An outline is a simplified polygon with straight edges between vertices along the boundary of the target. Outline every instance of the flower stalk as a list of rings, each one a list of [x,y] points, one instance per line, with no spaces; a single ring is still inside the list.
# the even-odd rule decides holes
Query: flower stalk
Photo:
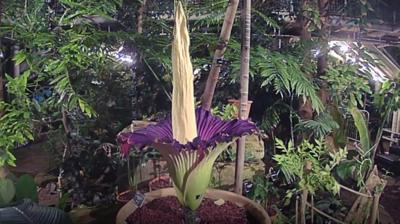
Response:
[[[175,16],[174,38],[172,46],[173,82],[172,113],[168,118],[154,125],[150,125],[134,132],[119,134],[117,139],[120,145],[121,153],[125,156],[129,154],[129,150],[133,147],[140,149],[150,146],[156,148],[167,162],[168,170],[179,201],[185,209],[185,223],[190,224],[198,223],[199,219],[195,211],[200,205],[210,182],[211,178],[213,165],[220,154],[232,144],[238,137],[257,132],[256,125],[246,120],[223,120],[214,116],[210,112],[200,108],[195,110],[193,88],[193,69],[190,61],[189,46],[189,36],[186,18],[182,4],[179,0],[176,5]]]

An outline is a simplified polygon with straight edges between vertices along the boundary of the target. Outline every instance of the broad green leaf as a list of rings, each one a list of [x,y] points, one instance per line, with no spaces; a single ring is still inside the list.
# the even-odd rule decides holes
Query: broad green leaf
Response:
[[[216,148],[209,151],[206,156],[188,175],[188,176],[184,192],[184,199],[185,205],[189,207],[190,209],[195,210],[199,207],[206,191],[209,185],[211,178],[212,171],[214,163],[220,154],[230,146],[234,141],[228,143],[223,143],[216,146]]]
[[[15,195],[15,188],[14,184],[10,179],[6,178],[0,178],[0,205],[4,205],[10,203],[13,199]]]
[[[19,200],[26,198],[28,198],[34,201],[38,201],[37,187],[35,183],[33,178],[29,175],[22,175],[18,180],[15,185],[16,191],[16,199]]]
[[[363,152],[369,154],[370,148],[371,150],[370,140],[367,123],[363,115],[357,108],[353,107],[350,111],[354,121],[354,123],[356,127],[360,137],[361,148]]]

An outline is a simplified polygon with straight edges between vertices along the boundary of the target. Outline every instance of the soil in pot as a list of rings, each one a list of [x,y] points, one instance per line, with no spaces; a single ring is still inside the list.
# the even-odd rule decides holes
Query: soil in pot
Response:
[[[168,196],[166,197],[159,198],[150,202],[135,210],[126,220],[128,224],[179,224],[183,223],[184,217],[184,209],[181,205],[176,197],[172,196]],[[248,214],[244,208],[240,207],[233,203],[228,201],[224,202],[222,205],[217,205],[214,200],[206,198],[203,201],[201,205],[197,211],[200,218],[200,224],[257,224],[252,217]]]

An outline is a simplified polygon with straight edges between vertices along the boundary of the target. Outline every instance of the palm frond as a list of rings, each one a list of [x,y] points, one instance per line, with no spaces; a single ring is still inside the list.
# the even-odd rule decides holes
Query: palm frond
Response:
[[[318,113],[323,112],[324,107],[317,93],[317,86],[308,79],[305,73],[302,69],[301,62],[299,62],[297,58],[291,55],[278,52],[271,52],[264,48],[258,47],[254,52],[252,58],[254,59],[252,63],[257,73],[263,78],[262,87],[271,86],[276,93],[282,96],[289,95],[289,96],[294,95],[298,97],[306,97],[310,99],[314,110]]]
[[[295,131],[298,132],[306,132],[315,137],[319,139],[327,135],[340,127],[339,126],[338,124],[329,113],[323,112],[325,113],[321,113],[312,120],[310,120],[300,121],[295,127]]]

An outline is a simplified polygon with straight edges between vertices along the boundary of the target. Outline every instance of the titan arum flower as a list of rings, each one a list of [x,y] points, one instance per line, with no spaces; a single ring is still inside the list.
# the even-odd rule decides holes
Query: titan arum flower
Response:
[[[223,120],[200,108],[195,109],[194,103],[195,101],[193,91],[193,71],[189,53],[189,36],[187,28],[187,23],[182,5],[179,1],[176,6],[174,36],[172,47],[173,84],[172,113],[167,119],[156,124],[130,133],[121,133],[118,137],[122,155],[127,155],[130,149],[134,147],[141,149],[147,146],[152,146],[159,150],[161,154],[167,161],[168,169],[174,185],[178,199],[184,206],[192,210],[196,210],[199,206],[206,191],[210,181],[213,165],[219,155],[237,138],[243,135],[252,133],[257,131],[256,126],[251,122],[237,119],[228,121]]]

